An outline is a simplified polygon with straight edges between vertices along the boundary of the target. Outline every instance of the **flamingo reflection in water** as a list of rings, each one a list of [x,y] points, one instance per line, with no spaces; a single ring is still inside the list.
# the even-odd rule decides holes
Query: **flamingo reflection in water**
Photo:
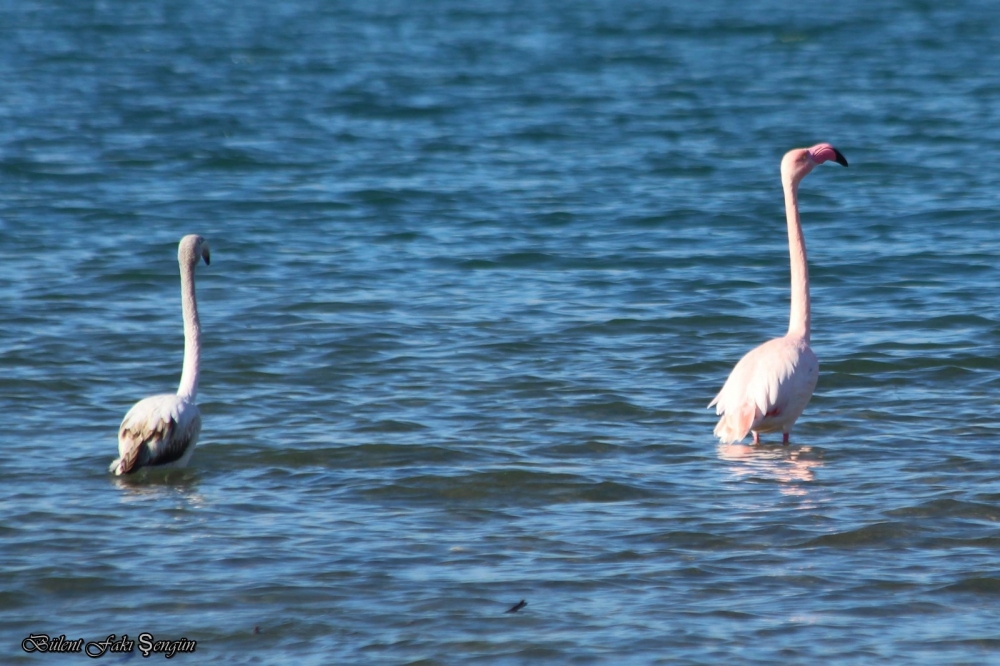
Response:
[[[776,480],[780,484],[779,491],[784,495],[803,496],[808,493],[807,484],[815,480],[814,470],[823,466],[823,450],[808,446],[795,447],[781,446],[755,446],[739,444],[718,444],[717,449],[718,457],[722,460],[730,463],[730,472],[739,479],[752,476]]]

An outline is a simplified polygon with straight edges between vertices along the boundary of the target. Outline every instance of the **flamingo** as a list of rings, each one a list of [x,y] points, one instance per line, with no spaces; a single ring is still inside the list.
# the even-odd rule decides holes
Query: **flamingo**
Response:
[[[112,462],[109,470],[117,475],[130,474],[144,467],[167,466],[183,468],[191,457],[201,429],[200,411],[195,402],[198,386],[200,363],[200,326],[195,295],[194,273],[199,260],[203,258],[207,266],[210,262],[209,243],[199,235],[187,235],[181,239],[178,247],[185,343],[183,366],[179,387],[176,394],[164,394],[148,397],[135,404],[126,414],[119,429],[119,457]]]
[[[798,206],[798,187],[801,181],[814,167],[827,161],[834,161],[847,168],[848,162],[840,152],[828,143],[821,143],[809,148],[793,149],[785,154],[781,162],[781,173],[786,211],[791,271],[791,300],[789,329],[785,336],[768,341],[747,353],[735,366],[721,390],[708,407],[716,406],[716,413],[721,417],[713,432],[723,445],[738,442],[751,432],[754,444],[760,444],[760,433],[782,431],[784,444],[788,444],[792,427],[807,405],[816,386],[819,368],[817,359],[810,347],[810,303],[807,259]]]

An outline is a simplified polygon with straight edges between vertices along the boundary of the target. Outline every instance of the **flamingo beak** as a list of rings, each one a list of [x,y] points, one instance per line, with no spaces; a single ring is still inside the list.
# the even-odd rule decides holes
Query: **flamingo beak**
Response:
[[[833,149],[835,156],[835,161],[842,166],[847,167],[848,165],[848,161],[840,151],[833,147]]]

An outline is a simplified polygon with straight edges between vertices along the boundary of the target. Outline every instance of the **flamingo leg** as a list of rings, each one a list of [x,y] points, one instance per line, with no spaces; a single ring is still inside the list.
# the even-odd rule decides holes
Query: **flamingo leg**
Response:
[[[783,434],[783,438],[782,442],[785,446],[789,444],[790,433],[786,432],[784,433]]]
[[[752,431],[753,439],[753,444],[756,445],[760,444],[759,433],[755,431]]]

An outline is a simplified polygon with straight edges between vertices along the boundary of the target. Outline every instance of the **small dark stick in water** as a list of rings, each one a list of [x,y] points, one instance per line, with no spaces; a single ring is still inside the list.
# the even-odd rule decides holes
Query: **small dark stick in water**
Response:
[[[518,611],[527,605],[526,601],[522,599],[522,600],[506,611],[504,613],[514,613]]]

